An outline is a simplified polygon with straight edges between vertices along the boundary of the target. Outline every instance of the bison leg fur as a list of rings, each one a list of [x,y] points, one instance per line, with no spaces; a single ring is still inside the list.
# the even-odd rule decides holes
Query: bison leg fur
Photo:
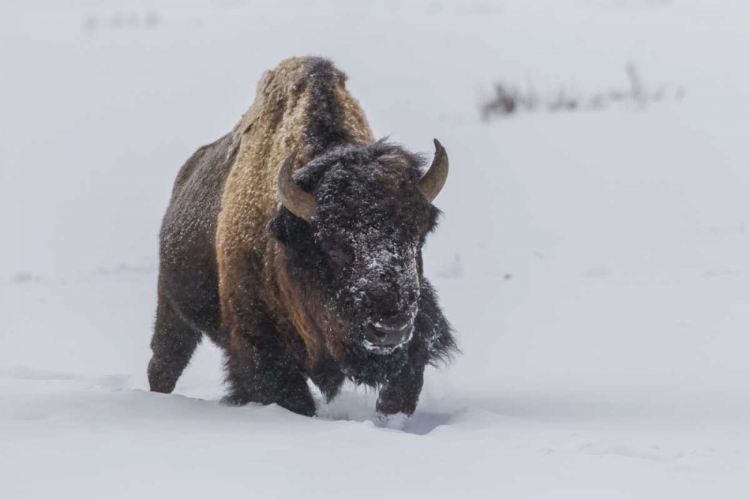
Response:
[[[225,404],[240,405],[254,402],[266,405],[275,403],[293,412],[307,416],[315,416],[316,407],[305,376],[284,348],[277,334],[266,334],[261,337],[256,335],[234,335],[231,341],[226,367],[229,391],[223,400]]]
[[[202,334],[186,323],[175,310],[166,298],[160,296],[157,308],[157,314],[154,333],[151,342],[153,355],[148,366],[148,376],[151,392],[169,393],[173,391],[177,381],[188,364],[197,346],[202,338]]]
[[[413,414],[416,408],[423,385],[424,366],[411,366],[407,365],[400,373],[388,381],[380,391],[376,406],[376,411],[382,415],[393,415],[398,413],[402,413],[409,416]]]

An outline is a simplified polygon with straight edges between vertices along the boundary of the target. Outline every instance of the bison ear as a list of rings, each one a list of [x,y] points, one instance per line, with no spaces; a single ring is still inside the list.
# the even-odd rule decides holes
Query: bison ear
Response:
[[[308,240],[311,236],[311,229],[309,224],[302,219],[295,216],[284,206],[280,205],[276,214],[269,222],[267,227],[271,235],[279,242],[287,246],[293,246]]]
[[[287,229],[287,225],[284,220],[284,214],[285,208],[279,207],[277,213],[269,222],[267,226],[269,231],[274,238],[286,246],[289,241],[289,233]]]

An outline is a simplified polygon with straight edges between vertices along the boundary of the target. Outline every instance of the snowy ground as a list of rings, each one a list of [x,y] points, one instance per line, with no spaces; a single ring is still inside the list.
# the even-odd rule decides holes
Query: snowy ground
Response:
[[[349,498],[742,499],[750,497],[750,155],[746,134],[750,105],[750,7],[741,2],[629,0],[310,2],[107,0],[43,2],[32,0],[0,4],[0,499],[239,498]],[[440,229],[428,244],[426,267],[456,328],[464,354],[450,369],[430,372],[418,411],[402,430],[374,426],[374,395],[350,390],[313,420],[273,407],[222,408],[220,355],[205,343],[171,396],[148,394],[145,373],[154,308],[157,231],[176,170],[195,148],[227,132],[250,104],[259,75],[288,55],[326,54],[345,70],[376,131],[427,153],[438,136],[451,154],[451,178],[436,204],[446,212]],[[478,105],[497,80],[532,82],[541,90],[566,85],[585,93],[625,85],[624,67],[634,61],[647,84],[686,88],[685,96],[637,110],[627,104],[601,112],[527,114],[483,124]]]

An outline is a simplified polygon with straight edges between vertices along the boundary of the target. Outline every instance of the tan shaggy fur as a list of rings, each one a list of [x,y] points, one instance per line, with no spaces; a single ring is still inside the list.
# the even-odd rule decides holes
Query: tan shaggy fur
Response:
[[[299,148],[295,170],[307,162],[303,131],[309,115],[310,97],[304,67],[307,58],[292,58],[282,62],[278,67],[265,73],[258,85],[255,100],[233,132],[233,151],[238,147],[236,160],[228,177],[223,194],[216,235],[220,298],[223,324],[229,330],[230,342],[236,346],[244,342],[243,336],[252,335],[253,325],[241,316],[248,306],[262,302],[275,317],[287,321],[289,328],[284,332],[287,343],[295,330],[303,339],[308,352],[308,361],[314,360],[327,331],[334,338],[342,335],[342,329],[334,325],[335,319],[320,315],[327,308],[319,307],[313,312],[302,305],[318,303],[308,290],[302,290],[287,274],[283,261],[283,247],[270,237],[266,225],[275,214],[279,200],[277,194],[277,177],[282,164],[295,148]],[[374,143],[374,138],[362,109],[345,88],[345,74],[337,72],[336,96],[340,107],[340,118],[353,142],[363,144]],[[329,345],[334,355],[343,347]],[[253,282],[256,276],[263,276],[264,283]]]

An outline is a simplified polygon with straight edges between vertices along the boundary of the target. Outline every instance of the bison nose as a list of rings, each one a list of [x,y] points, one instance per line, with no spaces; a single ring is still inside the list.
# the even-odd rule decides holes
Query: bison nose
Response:
[[[406,321],[390,322],[383,321],[370,323],[365,330],[365,339],[377,347],[395,347],[406,342],[411,338],[414,327],[413,320],[410,319]]]

